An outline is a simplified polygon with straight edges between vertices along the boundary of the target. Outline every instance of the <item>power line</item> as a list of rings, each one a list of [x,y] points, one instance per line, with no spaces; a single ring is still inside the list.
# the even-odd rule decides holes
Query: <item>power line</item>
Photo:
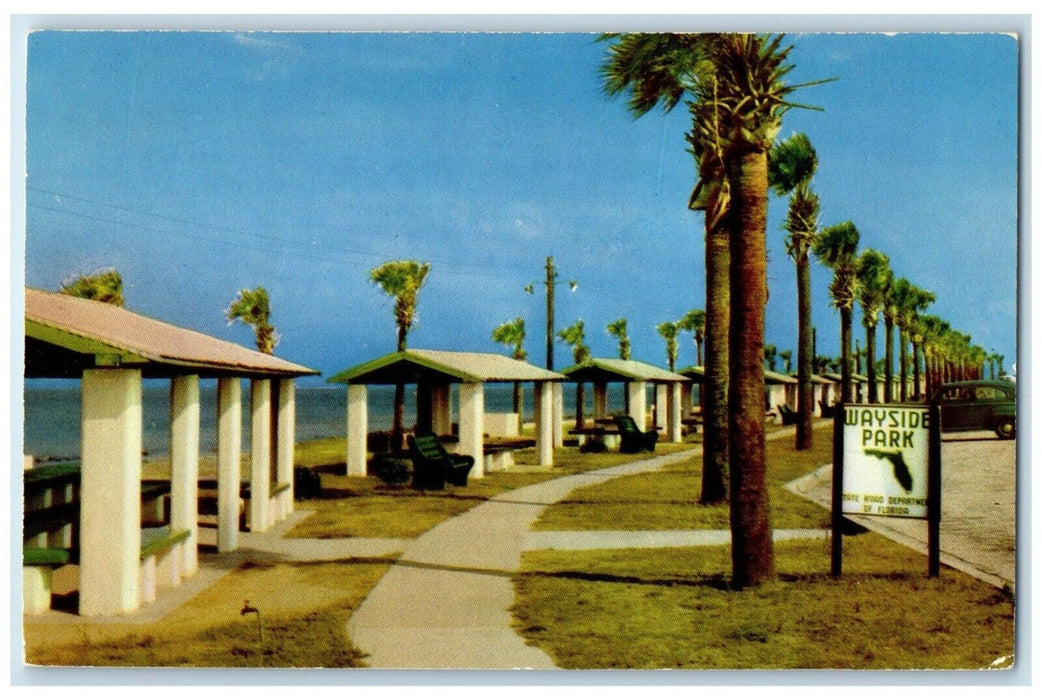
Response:
[[[157,228],[146,225],[93,215],[66,209],[61,209],[34,203],[27,203],[27,207],[85,219],[102,223],[110,224],[172,236],[201,243],[214,244],[266,253],[272,253],[306,258],[331,265],[347,265],[367,267],[373,263],[320,255],[301,251],[287,251],[281,252],[269,247],[254,246],[244,242],[194,235],[181,232]],[[441,265],[447,265],[447,269],[439,269],[439,274],[470,278],[477,277],[490,277],[498,279],[503,278],[503,270],[493,270],[485,267],[485,272],[459,269],[448,263],[433,261]],[[386,256],[373,253],[339,251],[372,258],[374,260],[384,260]],[[286,247],[303,244],[281,240],[281,244]]]
[[[250,238],[272,241],[286,247],[291,246],[309,247],[305,242],[289,240],[282,237],[244,231],[231,227],[202,223],[192,220],[139,210],[98,200],[60,192],[35,186],[27,185],[26,189],[43,194],[113,209],[131,214],[156,218],[171,222],[195,227],[227,232]],[[177,235],[184,238],[207,241],[216,241],[226,245],[233,245],[229,241],[211,238],[195,237],[185,234],[151,228],[147,226],[97,217],[68,210],[60,210],[37,204],[26,205],[61,213],[66,213],[103,222],[127,226],[136,226],[142,229],[164,234]],[[458,261],[429,260],[440,265],[451,266],[449,270],[440,270],[441,273],[462,276],[501,277],[504,269],[470,265],[467,272],[450,270],[459,265]],[[349,255],[356,255],[384,261],[386,255],[374,252],[331,247],[331,251]],[[245,244],[235,244],[245,248],[260,251],[271,250],[249,246]],[[347,264],[360,265],[365,263],[343,261]],[[315,259],[326,259],[309,256]]]

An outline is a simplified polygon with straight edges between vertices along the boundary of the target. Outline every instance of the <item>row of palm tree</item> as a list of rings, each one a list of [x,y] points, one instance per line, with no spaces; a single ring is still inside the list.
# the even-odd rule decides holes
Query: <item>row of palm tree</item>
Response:
[[[797,369],[800,387],[801,438],[810,441],[810,375],[812,356],[810,337],[809,253],[833,268],[833,300],[841,314],[844,397],[849,398],[850,342],[853,306],[858,296],[857,229],[848,221],[817,234],[818,202],[810,186],[817,160],[807,138],[790,143],[794,162],[789,164],[779,155],[770,159],[784,116],[792,107],[805,107],[791,101],[792,94],[804,85],[788,84],[790,46],[783,46],[781,36],[725,33],[604,35],[609,47],[602,68],[603,87],[609,95],[628,95],[628,107],[637,118],[660,106],[669,112],[683,101],[692,119],[685,137],[696,165],[697,180],[687,203],[689,209],[704,212],[706,287],[703,333],[705,344],[705,398],[702,503],[718,503],[729,497],[732,540],[732,585],[740,588],[775,578],[769,507],[765,482],[764,389],[764,317],[767,298],[766,259],[766,213],[769,186],[790,196],[787,249],[797,266],[799,329]],[[880,310],[889,330],[896,322],[903,341],[925,342],[926,333],[914,333],[911,324],[918,313],[885,304]],[[577,362],[585,345],[581,323],[558,334],[572,344]],[[659,326],[668,344],[682,324],[668,322]],[[625,339],[625,324],[614,326],[616,338]]]

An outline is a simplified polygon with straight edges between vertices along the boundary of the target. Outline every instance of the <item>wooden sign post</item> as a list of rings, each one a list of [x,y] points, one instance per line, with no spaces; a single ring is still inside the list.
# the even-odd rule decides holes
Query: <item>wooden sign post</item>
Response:
[[[932,578],[939,574],[939,532],[941,501],[941,472],[939,411],[937,405],[907,404],[840,404],[837,409],[834,424],[831,575],[836,579],[842,574],[842,521],[844,515],[862,515],[922,519],[927,520],[928,574]]]

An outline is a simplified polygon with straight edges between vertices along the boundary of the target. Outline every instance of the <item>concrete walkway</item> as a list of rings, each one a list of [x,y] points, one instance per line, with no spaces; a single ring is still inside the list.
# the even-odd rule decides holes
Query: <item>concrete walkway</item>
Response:
[[[441,524],[414,540],[351,617],[347,626],[353,645],[368,654],[366,661],[373,668],[414,669],[556,669],[548,654],[528,644],[512,629],[510,609],[515,598],[511,575],[519,568],[522,551],[533,548],[543,535],[528,531],[544,508],[565,498],[574,488],[603,482],[621,476],[656,470],[701,455],[701,447],[599,470],[567,476],[507,492]],[[620,540],[603,533],[568,533],[567,537],[590,546],[617,548],[642,539],[667,547],[667,539],[644,533],[625,533]],[[769,440],[792,436],[795,429],[784,429],[767,435]],[[692,535],[684,532],[668,545],[686,546]]]

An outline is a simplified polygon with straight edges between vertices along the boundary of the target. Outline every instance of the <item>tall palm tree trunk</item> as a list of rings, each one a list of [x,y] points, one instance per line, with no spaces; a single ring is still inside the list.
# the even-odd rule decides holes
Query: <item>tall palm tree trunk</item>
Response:
[[[868,403],[878,403],[878,397],[877,376],[875,364],[875,357],[876,325],[866,327],[866,350],[867,366],[868,388]]]
[[[913,382],[913,393],[912,398],[917,401],[921,399],[920,390],[920,353],[919,344],[913,341],[912,344]]]
[[[585,386],[583,382],[578,382],[576,388],[576,428],[580,430],[584,428],[584,414],[585,392]]]
[[[512,403],[514,412],[517,416],[518,424],[518,433],[520,434],[523,428],[524,423],[523,408],[523,389],[520,382],[514,382],[513,387]]]
[[[728,489],[725,475],[729,472],[728,415],[730,296],[730,218],[710,223],[720,185],[714,184],[715,193],[710,195],[712,201],[706,212],[705,259],[706,276],[705,357],[703,390],[700,394],[702,404],[704,436],[702,481],[699,502],[704,505],[721,503],[727,499]]]
[[[846,403],[852,402],[851,350],[852,322],[852,309],[846,305],[840,308],[841,326],[841,402]]]
[[[814,407],[813,388],[811,377],[813,370],[813,357],[812,338],[810,265],[807,253],[804,249],[800,254],[796,263],[798,328],[797,369],[798,388],[797,403],[796,450],[810,450],[813,446],[813,437],[812,424]]]
[[[392,452],[403,452],[405,448],[404,441],[404,417],[405,385],[400,382],[395,385],[393,422],[390,448]],[[397,352],[405,352],[408,329],[399,323],[397,337]]]
[[[906,402],[908,398],[907,387],[907,374],[908,364],[906,334],[904,330],[899,328],[898,339],[899,344],[900,382],[899,396],[901,402]]]
[[[733,584],[739,588],[759,584],[775,577],[772,536],[766,484],[763,350],[766,295],[766,260],[767,160],[765,152],[740,151],[727,160],[727,176],[731,184],[732,202],[731,272],[730,280],[732,309],[730,333],[729,432],[730,436],[732,567]]]
[[[884,403],[893,403],[893,335],[894,326],[892,319],[884,319],[885,332],[884,369],[884,395],[883,399]]]

